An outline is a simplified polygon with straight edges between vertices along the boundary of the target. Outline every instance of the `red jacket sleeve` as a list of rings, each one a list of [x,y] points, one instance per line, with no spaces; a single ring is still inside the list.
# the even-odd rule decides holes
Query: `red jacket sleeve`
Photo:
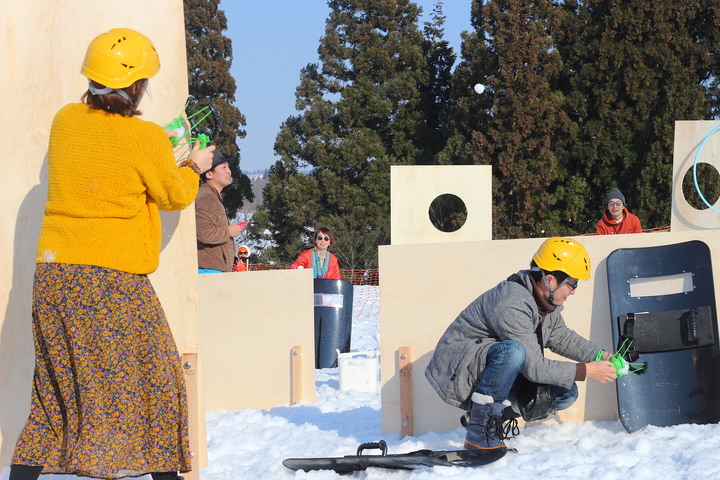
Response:
[[[626,228],[623,229],[622,233],[642,233],[642,229],[640,220],[637,216],[628,212],[624,223]]]
[[[302,267],[303,268],[313,268],[312,261],[312,250],[306,250],[301,253],[297,259],[293,263],[290,268],[295,269]]]

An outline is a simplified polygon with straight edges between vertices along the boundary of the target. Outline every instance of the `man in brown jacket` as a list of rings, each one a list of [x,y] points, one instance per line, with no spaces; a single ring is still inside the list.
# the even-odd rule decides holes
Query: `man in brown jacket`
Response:
[[[235,251],[233,239],[241,233],[244,228],[238,224],[229,224],[222,200],[222,190],[232,182],[232,176],[228,161],[219,151],[215,149],[211,169],[201,175],[203,182],[198,192],[195,203],[198,259],[198,268],[200,273],[221,272],[231,272],[233,264]]]

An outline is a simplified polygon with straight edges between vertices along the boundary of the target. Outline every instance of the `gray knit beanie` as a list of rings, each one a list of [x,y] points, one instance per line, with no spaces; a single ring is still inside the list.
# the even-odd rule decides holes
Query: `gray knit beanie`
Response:
[[[623,205],[626,205],[626,201],[624,196],[620,191],[619,189],[615,188],[614,188],[610,190],[605,199],[605,206],[606,208],[608,203],[611,199],[616,198],[620,199],[623,203]]]

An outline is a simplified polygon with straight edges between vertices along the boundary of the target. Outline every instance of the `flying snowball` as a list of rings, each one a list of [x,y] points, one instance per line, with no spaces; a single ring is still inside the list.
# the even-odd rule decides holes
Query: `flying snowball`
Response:
[[[486,87],[482,84],[479,83],[474,85],[474,90],[477,94],[481,94],[484,92],[485,88]]]

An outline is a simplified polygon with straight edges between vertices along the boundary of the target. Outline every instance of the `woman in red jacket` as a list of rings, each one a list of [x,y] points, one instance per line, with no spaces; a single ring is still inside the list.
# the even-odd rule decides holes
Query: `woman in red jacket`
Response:
[[[305,268],[313,268],[313,274],[314,278],[336,279],[340,279],[339,264],[336,256],[327,250],[335,243],[333,234],[329,228],[318,228],[314,235],[315,248],[302,252],[291,266],[292,269]]]

